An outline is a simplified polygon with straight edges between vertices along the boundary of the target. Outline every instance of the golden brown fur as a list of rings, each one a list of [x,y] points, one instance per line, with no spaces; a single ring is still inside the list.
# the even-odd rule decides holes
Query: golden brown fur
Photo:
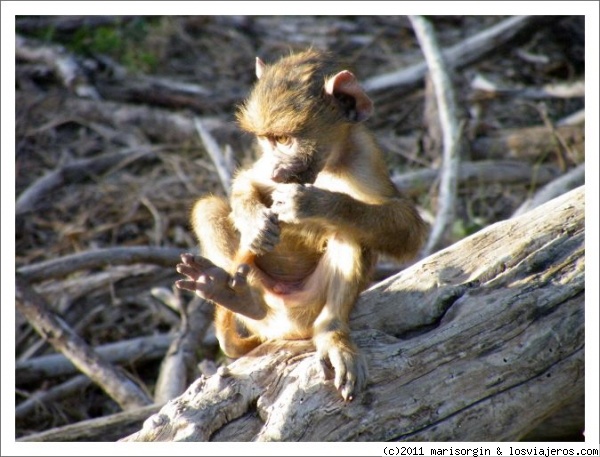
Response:
[[[241,127],[257,136],[263,154],[252,166],[237,173],[233,182],[230,202],[213,196],[199,200],[193,210],[192,222],[205,256],[197,259],[185,254],[178,270],[187,276],[179,285],[217,303],[216,325],[218,338],[225,353],[238,358],[269,338],[313,338],[321,361],[335,371],[335,385],[345,399],[350,399],[366,384],[366,363],[349,336],[348,319],[357,296],[367,286],[377,252],[405,259],[415,255],[424,240],[425,226],[412,204],[400,195],[389,179],[383,158],[372,137],[360,122],[371,114],[372,104],[351,73],[337,67],[329,55],[311,50],[282,59],[270,67],[257,60],[257,73],[260,77],[248,99],[237,114]]]

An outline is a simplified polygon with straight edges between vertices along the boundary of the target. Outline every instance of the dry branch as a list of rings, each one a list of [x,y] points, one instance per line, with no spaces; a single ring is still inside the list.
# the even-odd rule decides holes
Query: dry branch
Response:
[[[581,109],[557,121],[556,125],[557,127],[570,126],[580,125],[585,123],[585,109]]]
[[[138,429],[147,417],[155,413],[160,409],[161,405],[150,405],[144,407],[107,416],[95,419],[88,420],[65,426],[55,428],[42,432],[33,434],[17,439],[20,442],[77,442],[84,441],[88,442],[105,441],[115,441],[125,434],[130,433]]]
[[[93,177],[106,171],[124,161],[129,162],[141,157],[149,158],[154,155],[152,150],[140,148],[134,152],[129,150],[121,152],[105,154],[90,158],[76,160],[65,165],[49,173],[37,180],[18,196],[16,203],[16,216],[35,210],[40,201],[52,194],[53,190],[72,183],[76,183]]]
[[[203,122],[198,117],[194,117],[194,124],[197,132],[201,139],[206,150],[214,164],[225,193],[229,195],[231,184],[232,174],[234,170],[234,164],[232,160],[231,155],[227,156],[224,154],[216,141],[203,124]]]
[[[551,414],[580,399],[584,389],[585,218],[583,186],[520,217],[492,225],[362,293],[351,320],[355,340],[369,359],[370,382],[366,391],[349,404],[342,402],[330,381],[325,381],[309,341],[268,342],[210,378],[201,377],[180,397],[166,404],[161,411],[147,420],[141,430],[128,437],[128,441],[233,439],[322,441],[327,440],[516,441]]]
[[[96,88],[104,99],[128,103],[140,103],[174,109],[180,109],[187,108],[196,112],[213,112],[217,109],[230,110],[242,97],[242,93],[222,93],[216,94],[212,91],[200,85],[179,81],[175,79],[145,75],[131,74],[111,61],[103,59],[103,63],[110,66],[113,72],[113,77],[107,81],[99,81]]]
[[[172,335],[161,334],[145,337],[140,337],[108,344],[94,348],[98,355],[108,362],[117,364],[127,362],[159,359],[164,355],[173,339]],[[15,379],[17,386],[55,377],[69,375],[76,373],[77,369],[69,359],[61,354],[51,354],[33,358],[28,360],[16,363],[16,370]]]
[[[490,81],[482,75],[478,74],[471,83],[471,88],[485,96],[504,96],[525,99],[567,98],[585,97],[585,80],[564,83],[550,84],[537,88],[525,87],[527,88],[502,87]],[[475,97],[480,96],[476,94]]]
[[[571,190],[584,184],[585,180],[585,162],[542,187],[534,195],[523,202],[513,215],[513,217],[517,217],[532,209],[537,207]]]
[[[550,165],[543,165],[535,166],[527,163],[514,160],[487,160],[489,161],[460,162],[458,172],[458,183],[463,186],[477,184],[484,184],[489,185],[493,183],[510,184],[520,184],[530,186],[538,186],[549,182],[559,176],[560,172],[556,166]],[[391,178],[395,185],[404,193],[408,195],[418,195],[430,189],[439,178],[439,171],[428,168],[395,175]]]
[[[443,55],[445,59],[455,70],[478,61],[492,51],[498,51],[521,35],[537,29],[542,25],[548,24],[553,18],[546,16],[515,16],[507,19],[475,35],[460,42],[444,51]],[[421,84],[427,71],[427,66],[425,62],[421,62],[408,68],[391,73],[370,78],[364,82],[364,86],[367,91],[381,91],[392,88],[396,90],[406,92]]]
[[[155,403],[161,404],[182,394],[192,381],[197,377],[198,371],[196,367],[198,362],[197,350],[200,345],[208,327],[212,321],[212,308],[204,301],[195,296],[187,307],[180,306],[181,322],[179,332],[172,342],[162,362],[160,372],[156,384],[154,396]]]
[[[67,98],[61,108],[66,111],[87,120],[117,126],[120,130],[133,129],[131,130],[141,129],[148,138],[159,140],[165,143],[180,144],[197,140],[197,132],[191,115],[159,108],[107,101],[94,101],[78,98]],[[202,122],[205,128],[214,136],[221,132],[229,137],[232,133],[239,133],[234,123],[228,123],[215,117],[202,117]]]
[[[504,129],[500,131],[491,133],[484,137],[476,138],[471,144],[472,157],[476,159],[501,159],[512,158],[530,161],[536,161],[553,156],[553,152],[558,146],[552,130],[545,126],[533,126],[515,129]],[[555,127],[555,131],[571,149],[577,151],[575,159],[583,159],[585,146],[585,133],[583,125],[563,125]]]
[[[138,247],[127,247],[109,248],[69,255],[20,268],[18,272],[30,282],[34,282],[63,277],[80,270],[115,265],[128,265],[136,263],[151,263],[170,267],[174,267],[179,260],[182,250],[178,248],[140,246]]]
[[[17,420],[24,418],[34,411],[37,405],[41,406],[53,401],[72,395],[76,392],[81,390],[92,382],[86,375],[79,375],[67,381],[51,388],[45,391],[37,391],[24,401],[16,406],[15,411],[15,416]]]
[[[76,94],[81,97],[91,98],[96,100],[100,98],[96,90],[89,82],[85,74],[74,56],[67,52],[64,47],[57,45],[45,45],[34,40],[18,35],[16,37],[16,58],[32,62],[40,62],[45,64],[52,68],[61,80],[66,88],[70,89]]]
[[[458,112],[456,98],[447,66],[441,54],[434,29],[428,20],[421,16],[410,16],[412,25],[426,59],[435,92],[441,127],[443,134],[443,155],[440,178],[438,211],[427,242],[423,250],[425,256],[441,246],[443,237],[447,232],[454,219],[454,209],[456,205],[456,196],[458,184],[458,173],[460,161],[460,150],[461,126],[456,114]]]
[[[23,279],[21,275],[17,274],[16,279],[16,302],[17,308],[42,337],[46,339],[59,351],[69,358],[77,368],[89,377],[125,410],[136,408],[150,404],[151,401],[146,394],[119,369],[114,367],[102,358],[61,319],[51,312],[43,297],[36,293],[28,282]]]

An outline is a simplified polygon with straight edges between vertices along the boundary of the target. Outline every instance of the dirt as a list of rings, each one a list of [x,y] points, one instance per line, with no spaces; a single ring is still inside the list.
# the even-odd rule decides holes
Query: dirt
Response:
[[[151,113],[172,113],[190,120],[193,115],[213,123],[212,132],[222,148],[231,146],[235,163],[242,164],[253,158],[252,141],[235,127],[234,111],[253,83],[255,55],[268,62],[289,52],[312,46],[332,51],[344,59],[361,80],[405,68],[423,59],[408,18],[402,16],[328,17],[113,17],[88,20],[56,16],[17,18],[16,32],[41,46],[60,45],[78,62],[84,79],[98,92],[98,100],[80,98],[47,63],[16,59],[16,198],[47,174],[62,168],[62,181],[16,217],[16,268],[22,267],[76,253],[103,248],[129,246],[164,246],[193,252],[195,244],[188,221],[190,207],[198,196],[207,193],[225,194],[214,167],[198,135],[181,133],[164,122],[150,128],[146,116],[124,116],[136,107]],[[584,17],[561,17],[453,75],[468,142],[493,136],[506,130],[553,124],[584,107],[584,97],[527,99],[520,97],[484,96],[471,87],[477,74],[505,88],[535,88],[584,79]],[[52,279],[38,284],[53,308],[93,346],[178,329],[179,315],[150,293],[153,286],[172,291],[175,270],[141,265],[118,269],[85,270],[60,279]],[[385,92],[373,94],[377,113],[367,122],[380,141],[393,175],[440,166],[440,148],[427,140],[433,121],[424,111],[430,93],[422,86],[404,93]],[[446,243],[451,243],[493,222],[508,217],[534,189],[530,182],[514,183],[489,182],[460,187],[455,226]],[[16,421],[18,436],[116,412],[120,409],[98,389],[90,385],[74,396],[38,405],[33,413]],[[431,17],[441,45],[446,48],[493,25],[504,17]],[[555,165],[562,174],[584,160],[582,143],[566,149],[557,142],[552,148],[524,161]],[[16,357],[19,362],[51,351],[18,313],[16,332]],[[100,172],[70,174],[64,171],[74,162],[120,151],[129,157]],[[151,392],[156,380],[159,360],[125,365]],[[34,393],[68,380],[60,377],[18,387],[17,405]],[[435,217],[437,188],[433,185],[428,191],[414,197],[424,214]],[[155,84],[157,80],[194,85],[196,96],[184,91],[165,91]],[[209,334],[199,358],[219,358]],[[105,107],[105,114],[94,113],[92,109]],[[108,271],[108,280],[99,278]]]

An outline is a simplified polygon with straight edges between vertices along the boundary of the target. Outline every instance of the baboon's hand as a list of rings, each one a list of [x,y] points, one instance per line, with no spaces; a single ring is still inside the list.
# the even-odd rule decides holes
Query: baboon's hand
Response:
[[[280,221],[294,224],[310,216],[315,210],[317,188],[311,185],[298,184],[294,183],[278,184],[272,195],[273,201],[272,209],[277,214]]]
[[[240,243],[242,249],[248,250],[258,255],[271,251],[278,244],[280,237],[280,230],[278,216],[268,208],[263,208],[248,224],[237,224],[241,234],[241,239]]]

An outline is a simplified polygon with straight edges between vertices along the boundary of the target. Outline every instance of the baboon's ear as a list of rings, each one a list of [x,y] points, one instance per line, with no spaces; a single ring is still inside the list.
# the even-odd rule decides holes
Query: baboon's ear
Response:
[[[255,72],[258,79],[260,79],[263,73],[265,66],[266,66],[264,62],[258,57],[256,57],[256,65]]]
[[[360,122],[369,118],[373,111],[373,103],[360,86],[354,74],[347,70],[343,70],[327,80],[325,84],[325,92],[335,98],[341,108],[349,120],[355,122]]]

